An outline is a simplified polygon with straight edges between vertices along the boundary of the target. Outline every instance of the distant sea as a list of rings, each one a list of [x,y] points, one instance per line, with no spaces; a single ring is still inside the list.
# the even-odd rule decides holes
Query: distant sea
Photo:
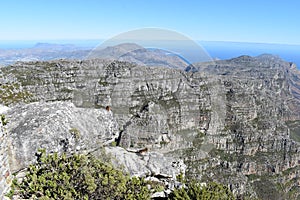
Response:
[[[40,43],[59,44],[70,44],[75,45],[79,47],[90,47],[91,49],[95,47],[100,44],[103,40],[15,40],[0,40],[0,49],[18,49],[31,48],[35,46],[36,44]]]
[[[228,42],[201,41],[197,41],[204,49],[213,59],[228,59],[236,57],[243,55],[256,56],[263,54],[271,54],[276,55],[280,57],[284,60],[290,62],[296,63],[299,70],[300,68],[300,45],[271,44],[259,43]],[[8,41],[0,40],[0,49],[17,49],[30,48],[34,47],[38,43],[44,43],[67,44],[73,44],[80,47],[87,47],[92,49],[96,47],[101,44],[103,40],[44,40],[34,41],[36,40],[26,41]]]
[[[243,55],[256,56],[263,54],[272,54],[280,57],[286,61],[295,63],[300,70],[300,45],[295,45],[275,44],[253,43],[228,42],[211,42],[201,41],[199,42],[202,46],[213,59],[228,59],[236,57]]]

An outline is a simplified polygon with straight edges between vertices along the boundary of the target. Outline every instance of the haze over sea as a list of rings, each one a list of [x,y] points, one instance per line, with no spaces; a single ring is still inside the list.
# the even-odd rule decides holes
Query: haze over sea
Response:
[[[197,43],[201,45],[213,59],[228,59],[236,57],[243,55],[256,56],[263,54],[270,54],[275,55],[281,57],[284,61],[292,62],[296,64],[298,69],[300,69],[300,45],[273,44],[261,43],[230,42],[214,41],[197,41]],[[0,49],[19,49],[30,48],[34,47],[38,43],[43,42],[47,43],[64,44],[73,44],[79,47],[91,48],[92,49],[104,41],[102,40],[50,40],[38,41],[32,40],[28,40],[26,41],[0,41]]]
[[[299,70],[300,68],[300,45],[273,44],[257,43],[252,43],[230,42],[208,42],[202,41],[204,42],[200,42],[204,48],[210,55],[212,58],[223,59],[227,59],[243,55],[256,56],[263,54],[270,54],[275,55],[280,57],[284,60],[290,62],[296,63]]]

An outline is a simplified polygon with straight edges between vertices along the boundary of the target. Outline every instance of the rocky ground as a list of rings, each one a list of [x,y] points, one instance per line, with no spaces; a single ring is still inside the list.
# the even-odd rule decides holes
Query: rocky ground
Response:
[[[297,140],[298,100],[297,94],[298,76],[294,66],[275,57],[265,55],[253,58],[245,56],[230,60],[211,63],[194,64],[185,71],[167,68],[140,66],[126,62],[102,60],[71,61],[61,60],[45,62],[35,62],[19,63],[1,69],[0,78],[2,92],[10,95],[2,96],[0,101],[12,108],[6,114],[10,122],[8,128],[10,135],[12,168],[16,171],[34,160],[34,154],[38,148],[42,147],[52,151],[92,151],[103,146],[106,152],[116,158],[115,163],[124,165],[130,173],[154,178],[159,177],[170,180],[182,171],[188,177],[197,178],[204,182],[213,180],[228,185],[236,195],[242,197],[246,195],[266,199],[295,198],[300,194],[298,185],[299,163],[299,144]],[[108,105],[111,111],[105,110]]]

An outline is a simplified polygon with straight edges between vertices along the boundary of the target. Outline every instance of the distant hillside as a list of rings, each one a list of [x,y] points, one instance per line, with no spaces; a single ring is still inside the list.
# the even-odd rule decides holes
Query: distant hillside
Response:
[[[42,60],[44,61],[58,59],[83,59],[87,56],[91,49],[87,48],[78,47],[74,45],[70,44],[57,44],[41,43],[37,43],[34,47],[30,48],[18,49],[0,49],[0,66],[3,65],[1,66],[12,64],[18,61],[33,61]]]
[[[120,58],[120,56],[121,56],[129,52],[141,49],[145,49],[143,47],[134,43],[124,43],[117,45],[113,46],[109,46],[104,48],[96,48],[92,51],[91,51],[87,57],[89,59],[105,59],[116,60]]]
[[[41,43],[37,43],[34,47],[30,48],[13,50],[0,50],[0,66],[3,65],[13,64],[14,62],[21,61],[45,61],[59,59],[104,59],[126,61],[135,63],[140,65],[149,66],[159,66],[180,69],[184,69],[190,64],[185,59],[171,52],[159,49],[147,49],[143,47],[133,43],[126,43],[104,48],[105,49],[93,49],[81,48],[71,44],[59,44]]]
[[[124,61],[135,63],[139,65],[150,66],[157,66],[173,68],[178,69],[184,69],[190,64],[185,59],[174,53],[165,50],[159,49],[152,48],[154,49],[148,49],[133,43],[125,43],[114,46],[107,47],[103,49],[95,49],[88,55],[87,59],[106,59]]]

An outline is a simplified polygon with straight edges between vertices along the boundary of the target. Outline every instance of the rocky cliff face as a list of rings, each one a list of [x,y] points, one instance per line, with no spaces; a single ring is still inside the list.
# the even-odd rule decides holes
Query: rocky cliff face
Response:
[[[229,185],[236,194],[243,195],[257,196],[265,199],[277,199],[290,197],[296,198],[300,193],[297,187],[297,180],[299,172],[299,143],[291,138],[288,120],[294,116],[292,108],[297,106],[293,101],[295,94],[291,88],[291,71],[287,72],[291,65],[270,56],[264,56],[253,58],[245,56],[226,61],[219,61],[215,63],[195,64],[190,73],[167,68],[143,67],[125,62],[101,60],[73,61],[62,61],[20,63],[2,69],[2,91],[13,85],[12,93],[21,93],[27,101],[39,101],[48,102],[65,101],[74,103],[79,108],[73,107],[68,103],[50,109],[47,104],[37,103],[19,107],[9,115],[16,123],[11,125],[11,130],[14,134],[13,140],[17,149],[29,145],[21,144],[22,137],[39,138],[38,136],[29,134],[33,128],[28,128],[29,132],[21,133],[18,128],[24,129],[24,124],[29,124],[31,117],[18,116],[17,111],[24,109],[25,114],[35,106],[39,106],[37,122],[37,128],[60,126],[59,120],[52,125],[42,124],[43,109],[61,110],[61,107],[81,113],[72,118],[68,116],[69,111],[61,111],[61,116],[57,115],[64,123],[60,131],[53,129],[57,132],[72,135],[69,131],[72,123],[77,126],[84,122],[86,128],[95,126],[95,130],[105,130],[105,127],[94,125],[99,123],[95,117],[99,111],[94,109],[110,106],[118,127],[117,134],[108,134],[109,138],[117,137],[117,144],[126,149],[136,149],[147,148],[149,152],[163,155],[160,160],[165,159],[169,162],[184,161],[187,176],[198,178],[203,181],[214,180]],[[48,141],[58,148],[63,148],[59,143],[63,138],[49,134]],[[83,109],[92,109],[91,115],[82,115]],[[115,150],[107,149],[115,155],[120,155]],[[100,131],[95,136],[99,134],[106,137],[105,133]],[[51,132],[51,128],[42,133]],[[76,120],[81,115],[82,120]],[[162,164],[159,168],[164,168]]]
[[[207,65],[195,64],[194,66],[200,71],[208,73],[218,78],[220,84],[215,84],[217,91],[211,94],[217,94],[212,104],[219,105],[213,109],[216,120],[224,120],[220,123],[211,123],[216,125],[220,124],[224,125],[217,130],[212,129],[214,133],[219,133],[220,135],[216,137],[212,137],[213,143],[217,145],[216,152],[212,151],[210,153],[218,155],[221,159],[215,167],[208,168],[207,174],[212,174],[211,178],[220,177],[223,179],[227,177],[223,175],[227,173],[224,167],[229,169],[230,173],[228,173],[230,180],[232,177],[232,171],[235,171],[235,177],[242,177],[236,184],[241,186],[251,182],[252,188],[264,199],[268,198],[275,199],[286,197],[276,192],[277,188],[282,188],[285,193],[297,193],[293,187],[297,180],[299,165],[299,144],[290,138],[290,130],[287,125],[296,112],[292,108],[297,106],[290,101],[294,98],[289,82],[289,75],[286,70],[290,68],[290,64],[282,61],[275,57],[265,55],[255,58],[245,56],[226,61],[220,61],[215,65]],[[262,193],[267,191],[271,195],[268,197]],[[246,191],[252,191],[248,187]],[[247,179],[242,178],[245,174]]]
[[[142,176],[148,179],[167,183],[171,188],[175,183],[175,176],[185,172],[186,167],[182,160],[174,158],[170,156],[165,156],[161,153],[157,152],[142,152],[137,149],[126,149],[113,145],[115,140],[119,134],[118,125],[114,119],[112,112],[105,109],[83,108],[78,108],[69,102],[46,102],[42,103],[32,103],[25,105],[16,106],[7,112],[6,115],[9,120],[8,131],[10,135],[4,139],[9,142],[8,149],[3,150],[4,157],[3,161],[7,162],[7,167],[2,170],[10,170],[14,172],[20,172],[24,168],[35,162],[38,150],[42,148],[49,152],[83,153],[85,154],[92,153],[104,160],[110,158],[115,165],[123,168],[132,175]],[[5,193],[0,189],[0,194]],[[110,155],[105,157],[104,153]],[[8,168],[8,159],[10,162]],[[22,176],[21,172],[18,176]],[[10,171],[4,173],[10,173]]]
[[[7,116],[10,122],[8,127],[9,129],[11,141],[10,150],[12,156],[11,159],[11,170],[16,171],[21,169],[32,163],[35,159],[35,154],[40,148],[44,148],[49,152],[68,152],[83,151],[87,152],[99,149],[106,142],[112,140],[118,136],[118,127],[113,118],[111,113],[103,109],[77,108],[71,103],[63,102],[54,102],[52,103],[33,103],[15,107],[8,112]]]
[[[0,108],[0,199],[5,199],[5,195],[9,190],[12,178],[11,173],[9,162],[9,156],[7,152],[8,152],[9,145],[8,134],[6,128],[7,122],[7,118],[1,113],[5,110],[1,107]]]

